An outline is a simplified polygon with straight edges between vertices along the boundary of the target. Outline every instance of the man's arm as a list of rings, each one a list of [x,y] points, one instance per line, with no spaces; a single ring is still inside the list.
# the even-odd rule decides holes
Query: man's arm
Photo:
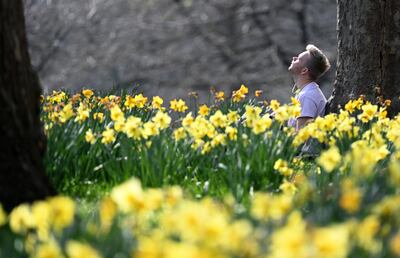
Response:
[[[307,124],[313,121],[313,118],[311,117],[300,117],[296,119],[296,132],[298,131]]]

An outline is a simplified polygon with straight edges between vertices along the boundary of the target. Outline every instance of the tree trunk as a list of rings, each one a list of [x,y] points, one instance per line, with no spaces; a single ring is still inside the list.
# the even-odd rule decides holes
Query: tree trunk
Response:
[[[399,113],[400,107],[398,97],[400,93],[400,0],[338,0],[338,50],[337,73],[331,106],[332,111],[337,111],[339,105],[343,107],[346,102],[350,99],[358,98],[361,95],[365,95],[366,99],[376,103],[378,98],[388,99],[392,100],[391,114]]]
[[[0,202],[7,211],[23,202],[31,202],[35,200],[44,198],[55,193],[46,176],[42,160],[46,145],[45,139],[39,117],[40,110],[39,101],[41,90],[36,73],[32,70],[29,56],[25,31],[25,25],[22,0],[0,0],[0,109],[0,141],[2,145],[0,149]]]

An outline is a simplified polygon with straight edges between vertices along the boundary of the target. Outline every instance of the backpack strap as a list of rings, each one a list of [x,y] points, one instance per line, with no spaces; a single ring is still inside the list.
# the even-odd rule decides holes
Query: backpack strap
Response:
[[[325,109],[324,116],[325,116],[330,113],[331,113],[331,106],[333,98],[332,94],[328,99],[326,105],[325,104]]]

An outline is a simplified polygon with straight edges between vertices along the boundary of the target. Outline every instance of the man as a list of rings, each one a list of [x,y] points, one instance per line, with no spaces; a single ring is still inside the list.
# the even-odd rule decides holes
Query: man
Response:
[[[292,74],[295,84],[293,89],[297,88],[297,93],[295,98],[298,99],[301,105],[301,113],[298,118],[289,120],[288,126],[295,127],[296,131],[297,131],[314,119],[319,116],[323,116],[324,114],[327,101],[319,86],[316,82],[319,78],[329,70],[330,64],[328,59],[320,49],[313,45],[307,45],[306,50],[295,57],[294,56],[292,62],[288,70]]]

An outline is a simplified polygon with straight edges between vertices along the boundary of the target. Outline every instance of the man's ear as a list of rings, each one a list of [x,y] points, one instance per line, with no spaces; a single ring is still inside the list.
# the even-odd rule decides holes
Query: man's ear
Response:
[[[309,69],[306,67],[302,68],[302,69],[300,73],[302,75],[306,75],[308,73]]]

